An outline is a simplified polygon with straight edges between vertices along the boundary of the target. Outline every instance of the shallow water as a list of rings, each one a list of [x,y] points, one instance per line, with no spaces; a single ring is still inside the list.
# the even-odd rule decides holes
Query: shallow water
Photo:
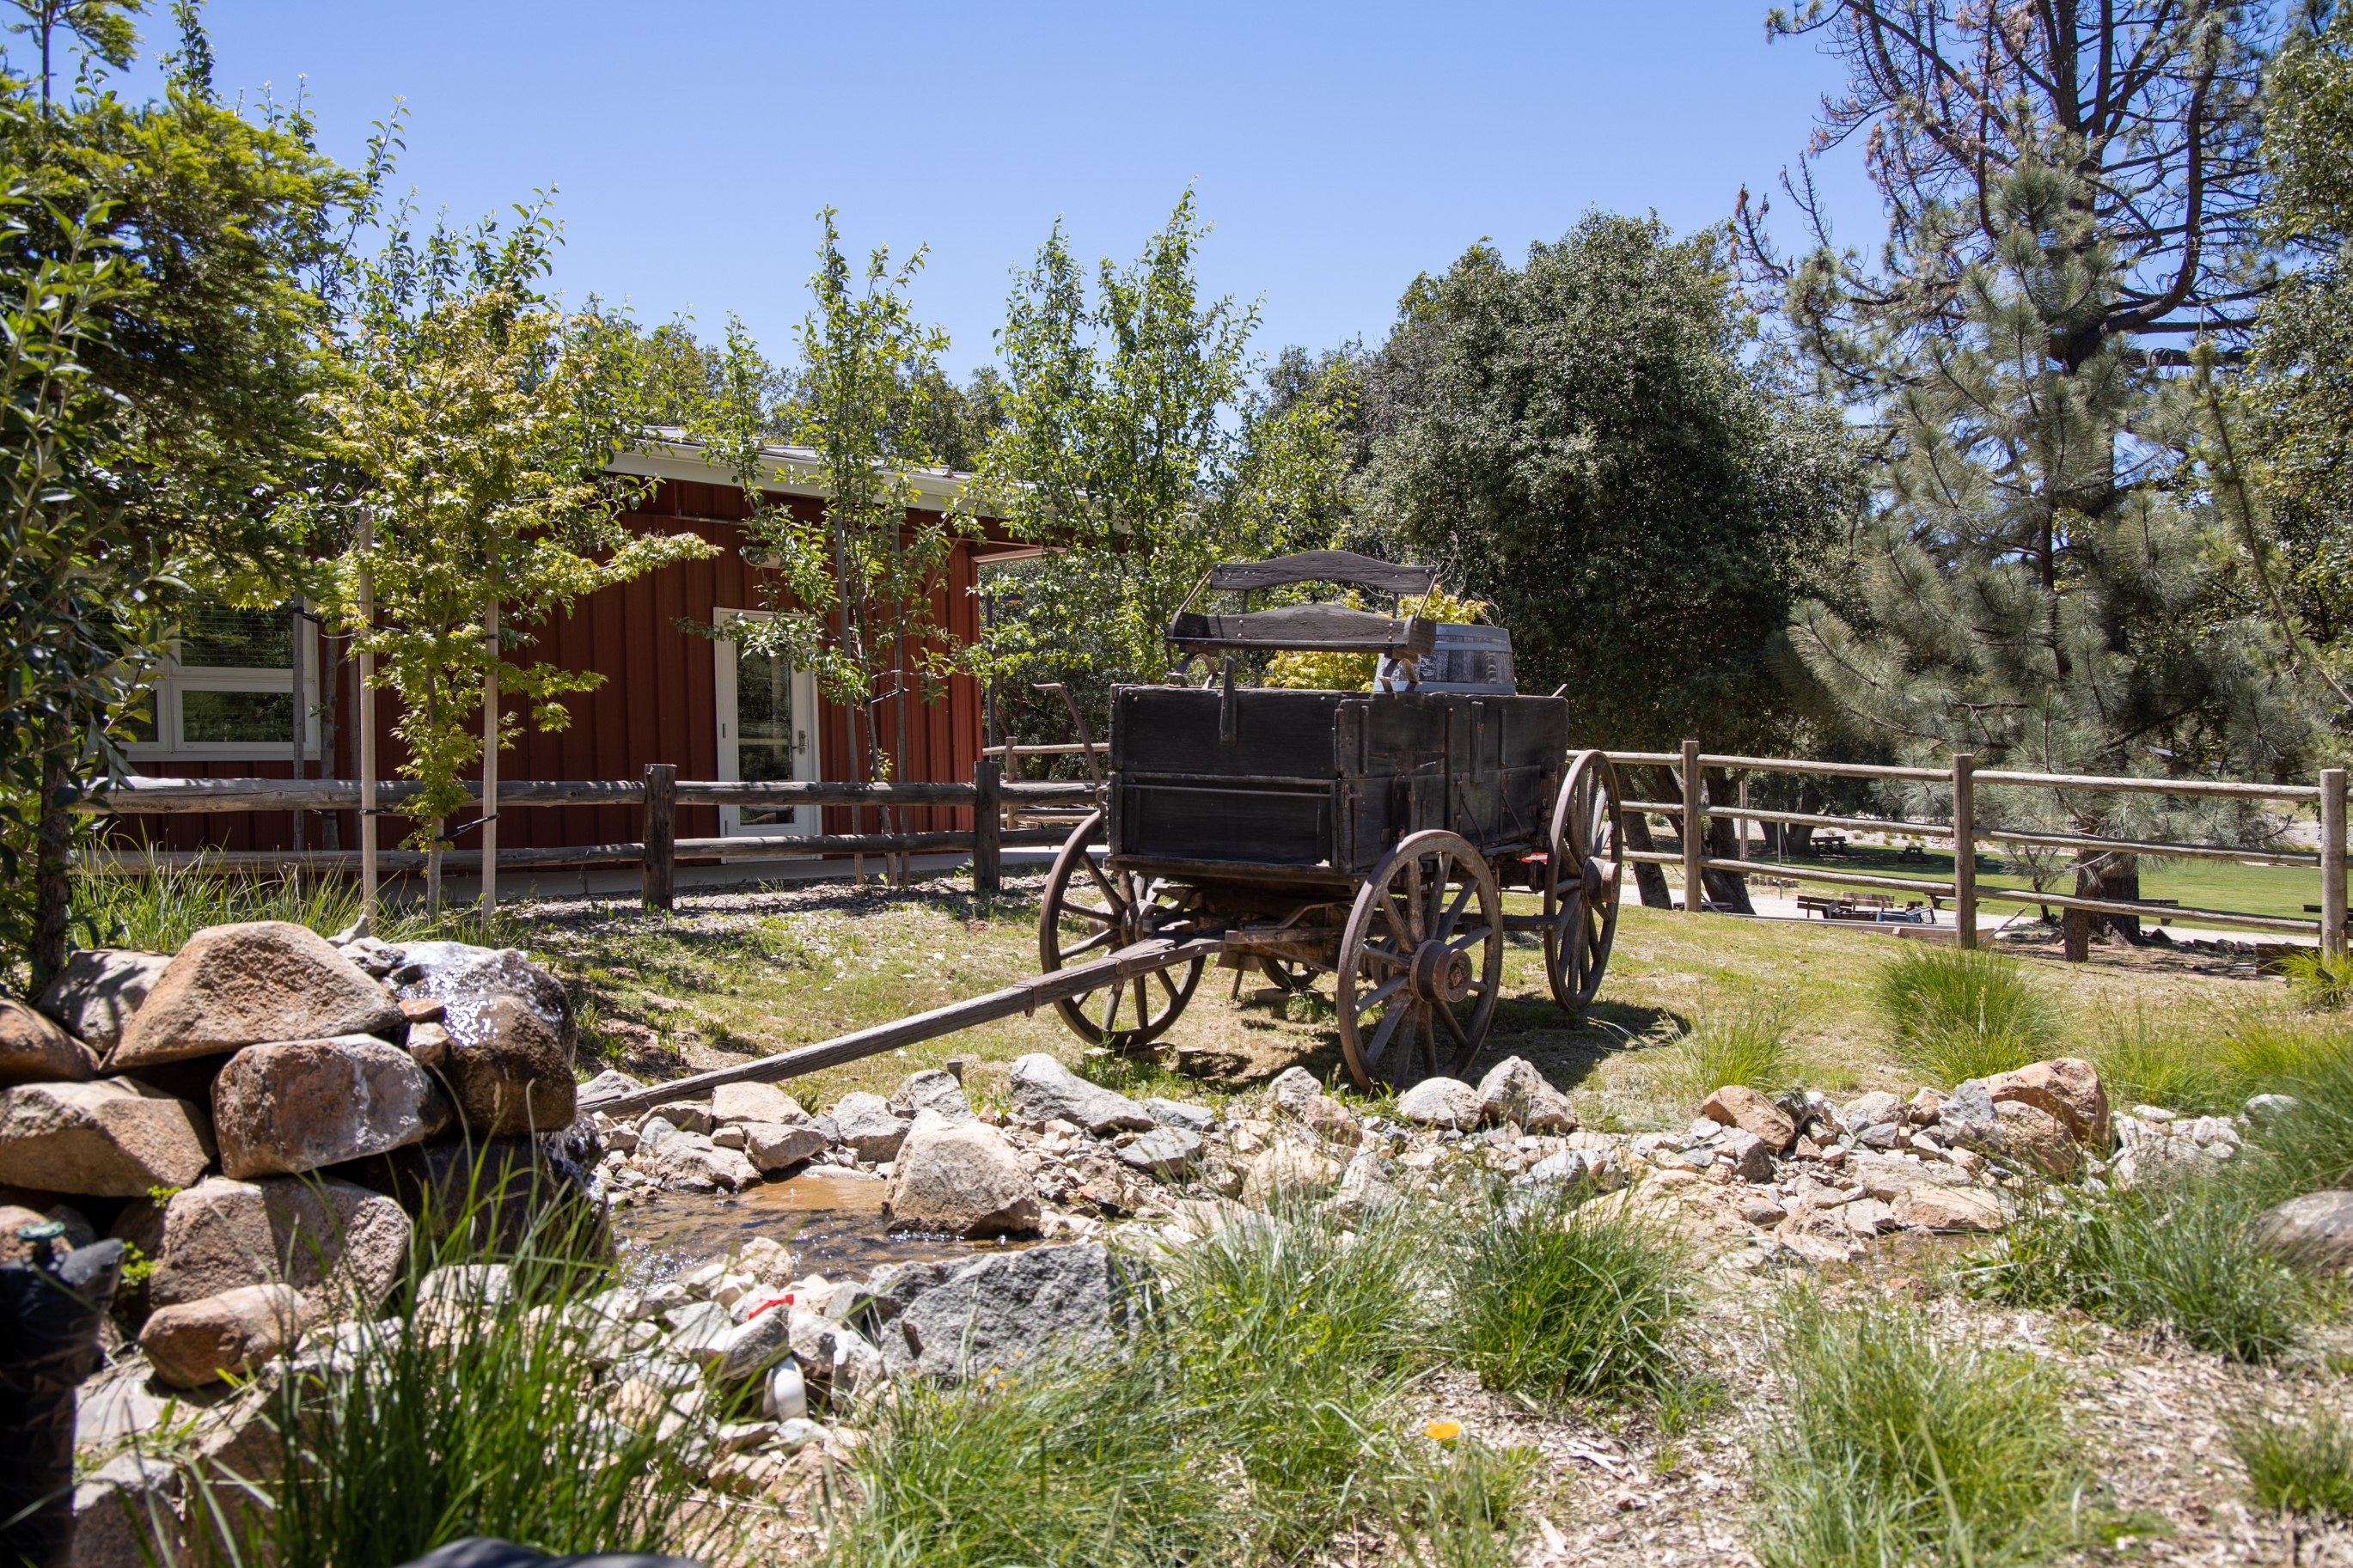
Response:
[[[653,1284],[717,1259],[756,1237],[769,1237],[791,1248],[799,1272],[821,1272],[833,1279],[862,1278],[887,1262],[965,1258],[1006,1244],[889,1234],[881,1208],[887,1183],[800,1176],[780,1183],[764,1183],[739,1194],[637,1194],[630,1206],[612,1210],[612,1227],[620,1247],[624,1275],[635,1284]]]

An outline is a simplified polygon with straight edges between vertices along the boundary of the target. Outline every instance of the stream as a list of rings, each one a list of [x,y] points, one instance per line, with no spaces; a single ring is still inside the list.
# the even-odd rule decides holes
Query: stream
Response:
[[[882,1206],[887,1182],[802,1176],[763,1184],[732,1195],[638,1191],[629,1205],[610,1211],[624,1278],[634,1286],[652,1285],[712,1262],[756,1237],[768,1237],[792,1249],[797,1274],[821,1273],[831,1279],[863,1278],[886,1262],[950,1260],[1029,1243],[967,1242],[957,1238],[891,1234]]]

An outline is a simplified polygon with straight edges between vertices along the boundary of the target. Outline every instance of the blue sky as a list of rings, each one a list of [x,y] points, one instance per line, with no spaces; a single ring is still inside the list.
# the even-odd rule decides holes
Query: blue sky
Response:
[[[568,296],[628,300],[644,320],[690,314],[712,337],[732,310],[780,357],[804,309],[818,208],[838,205],[852,246],[931,247],[915,303],[954,339],[947,363],[960,372],[987,360],[1013,268],[1028,259],[1059,216],[1081,255],[1132,257],[1188,184],[1215,228],[1201,264],[1209,289],[1262,301],[1261,349],[1380,340],[1405,284],[1489,236],[1513,256],[1563,233],[1589,208],[1656,213],[1679,232],[1726,216],[1743,183],[1764,189],[1802,150],[1818,99],[1841,74],[1806,44],[1764,40],[1762,0],[1444,7],[1290,4],[803,5],[671,0],[670,5],[213,0],[207,10],[222,89],[307,93],[332,153],[355,158],[369,124],[405,100],[407,145],[399,180],[427,207],[471,218],[554,186],[567,240],[558,282]],[[1873,245],[1876,208],[1849,158],[1828,172],[1841,242]],[[173,41],[167,10],[142,23],[151,55]],[[152,87],[149,64],[127,86]]]

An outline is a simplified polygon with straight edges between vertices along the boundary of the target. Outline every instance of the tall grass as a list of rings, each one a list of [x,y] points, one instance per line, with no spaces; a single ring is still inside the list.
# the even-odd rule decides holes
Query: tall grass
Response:
[[[1689,1304],[1684,1252],[1664,1234],[1622,1209],[1606,1215],[1559,1193],[1544,1196],[1505,1193],[1495,1202],[1485,1223],[1469,1235],[1457,1255],[1443,1340],[1452,1359],[1477,1371],[1484,1387],[1550,1399],[1645,1394],[1664,1386],[1676,1373],[1674,1334]]]
[[[325,1366],[280,1368],[261,1416],[267,1440],[246,1447],[260,1462],[195,1468],[190,1533],[198,1561],[233,1568],[392,1568],[456,1539],[488,1534],[554,1553],[681,1551],[688,1547],[693,1478],[679,1456],[708,1444],[728,1405],[721,1390],[664,1433],[649,1414],[618,1414],[584,1357],[585,1300],[608,1282],[605,1268],[582,1263],[593,1218],[575,1205],[552,1205],[505,1249],[485,1250],[480,1238],[508,1228],[483,1220],[495,1180],[450,1194],[445,1214],[417,1226],[397,1312],[366,1328]],[[480,1289],[419,1304],[419,1285],[435,1267],[497,1260],[509,1266],[512,1296]]]
[[[1512,1568],[1522,1517],[1516,1509],[1542,1457],[1528,1448],[1493,1449],[1466,1436],[1428,1444],[1432,1451],[1402,1474],[1393,1488],[1392,1525],[1412,1561],[1429,1563],[1432,1568]]]
[[[2212,1019],[2194,1012],[2187,1016],[2168,1009],[2153,1010],[2137,1000],[2130,1010],[2107,1014],[2089,1054],[2116,1105],[2151,1104],[2195,1115],[2232,1110],[2243,1096],[2234,1094],[2234,1079],[2219,1051]]]
[[[1683,1100],[1694,1101],[1725,1085],[1741,1085],[1772,1095],[1788,1087],[1795,1077],[1796,1052],[1789,1037],[1800,1016],[1798,1000],[1790,991],[1748,987],[1703,1002],[1694,1026],[1677,1036],[1664,1049],[1661,1075],[1662,1086]]]
[[[1874,994],[1899,1064],[1925,1081],[1944,1086],[2017,1068],[2055,1054],[2062,1038],[2061,1010],[2051,990],[2014,958],[1993,951],[1899,944],[1900,950],[1878,973]]]
[[[1916,1312],[1905,1308],[1832,1309],[1808,1292],[1787,1303],[1778,1372],[1788,1395],[1782,1416],[1757,1453],[1765,1505],[1758,1521],[1757,1556],[1767,1568],[1895,1568],[1933,1562],[1941,1568],[2045,1562],[2082,1533],[2084,1479],[2056,1383],[2029,1357],[1938,1339]]]
[[[2012,1305],[2077,1308],[2123,1326],[2160,1328],[2197,1349],[2244,1363],[2266,1363],[2295,1345],[2312,1312],[2310,1284],[2265,1251],[2254,1237],[2253,1201],[2244,1181],[2190,1176],[2096,1197],[2074,1189],[2050,1187],[2023,1205],[2004,1236],[1974,1259],[1960,1278],[1972,1293]]]
[[[91,946],[111,946],[174,952],[197,931],[210,925],[265,921],[287,921],[328,935],[350,926],[361,917],[362,902],[357,883],[332,875],[299,876],[226,869],[199,859],[184,866],[157,866],[146,876],[81,876],[71,884],[75,937]],[[381,907],[375,930],[388,940],[483,940],[483,921],[471,909],[451,907],[436,921],[419,905]],[[516,942],[524,928],[510,910],[502,908],[491,921],[493,941]]]
[[[2285,1419],[2257,1412],[2238,1416],[2226,1422],[2232,1449],[2247,1472],[2250,1493],[2258,1506],[2271,1511],[2339,1519],[2353,1517],[2353,1426],[2341,1410],[2322,1405],[2301,1419]]]
[[[2310,1192],[2353,1184],[2353,1053],[2346,1050],[2343,1037],[2331,1036],[2326,1042],[2308,1040],[2293,1062],[2263,1080],[2263,1087],[2292,1097],[2294,1105],[2264,1120],[2252,1133],[2258,1155],[2234,1174],[2249,1204],[2266,1205]]]

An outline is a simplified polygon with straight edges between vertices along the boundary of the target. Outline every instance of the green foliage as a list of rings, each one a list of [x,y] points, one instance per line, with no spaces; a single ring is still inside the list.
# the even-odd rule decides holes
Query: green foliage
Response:
[[[1769,748],[1785,738],[1792,710],[1764,654],[1857,499],[1846,433],[1834,415],[1786,397],[1749,358],[1753,334],[1725,277],[1725,233],[1710,228],[1677,242],[1656,222],[1596,214],[1514,268],[1484,243],[1465,253],[1444,276],[1416,280],[1383,357],[1383,374],[1402,384],[1363,478],[1365,524],[1404,558],[1439,563],[1456,591],[1493,603],[1492,619],[1511,630],[1522,689],[1542,691],[1565,683],[1577,743],[1660,748],[1696,731],[1725,746]]]
[[[1671,1238],[1622,1212],[1603,1215],[1577,1205],[1577,1197],[1556,1188],[1498,1193],[1484,1224],[1468,1236],[1454,1261],[1450,1314],[1442,1332],[1451,1358],[1478,1371],[1483,1387],[1543,1397],[1620,1399],[1657,1392],[1675,1375],[1675,1331],[1688,1308],[1686,1260]]]
[[[92,944],[173,953],[197,931],[211,925],[264,921],[290,921],[326,936],[353,925],[364,910],[356,884],[340,878],[288,876],[225,870],[200,858],[185,866],[156,865],[145,875],[90,876],[72,879],[71,915],[78,933]],[[407,912],[377,911],[375,932],[390,940],[481,939],[480,924],[442,924],[419,906]],[[512,945],[528,945],[528,931],[515,929],[505,933]]]
[[[2287,1095],[2296,1103],[2264,1118],[2251,1134],[2263,1157],[2249,1162],[2240,1182],[2252,1203],[2268,1204],[2315,1191],[2353,1184],[2353,1033],[2342,1030],[2295,1032],[2281,1029],[2249,1036],[2270,1048],[2265,1058],[2276,1069],[2252,1082],[2262,1090]]]
[[[1410,1552],[1417,1543],[1422,1550],[1413,1557],[1436,1568],[1508,1568],[1516,1559],[1513,1549],[1524,1525],[1517,1507],[1543,1458],[1535,1450],[1521,1448],[1493,1449],[1464,1435],[1446,1441],[1430,1440],[1427,1450],[1391,1485],[1399,1500],[1393,1505],[1396,1528]]]
[[[1763,1502],[1757,1523],[1758,1559],[1768,1568],[1894,1568],[1931,1563],[1946,1565],[2042,1563],[2083,1537],[2085,1477],[2059,1383],[2030,1356],[1940,1339],[1915,1310],[1893,1306],[1834,1309],[1815,1296],[1801,1293],[1788,1307],[1777,1369],[1786,1394],[1780,1419],[1759,1447]]]
[[[2291,993],[2301,1005],[2314,1011],[2340,1012],[2353,997],[2353,976],[2342,963],[2333,965],[2318,949],[2299,949],[2284,956],[2276,965],[2287,982]]]
[[[2227,1422],[2231,1448],[2247,1473],[2249,1493],[2257,1506],[2266,1511],[2329,1519],[2353,1518],[2353,1426],[2342,1411],[2327,1405],[2317,1405],[2302,1418],[2284,1418],[2256,1411]]]
[[[1721,994],[1703,1001],[1694,1026],[1681,1032],[1663,1048],[1665,1089],[1693,1103],[1725,1085],[1740,1085],[1773,1095],[1791,1086],[1796,1055],[1789,1037],[1799,1019],[1799,1004],[1794,993],[1748,987],[1728,998]]]
[[[2270,1362],[2296,1344],[2314,1306],[2308,1283],[2272,1258],[2254,1239],[2251,1200],[2239,1184],[2189,1176],[2169,1184],[2146,1173],[2139,1187],[2102,1196],[2063,1186],[2045,1189],[2023,1205],[2003,1237],[1974,1259],[1963,1281],[1973,1293],[2010,1305],[2078,1309],[2126,1327],[2157,1327],[2200,1351],[2246,1363]]]
[[[1876,1000],[1897,1060],[1911,1073],[1942,1087],[2020,1068],[2055,1054],[2061,1039],[2061,1016],[2052,992],[2016,959],[1989,949],[1966,950],[1918,943],[1903,947],[1883,966],[1875,981]]]
[[[2229,1112],[2246,1096],[2233,1092],[2233,1078],[2217,1056],[2215,1020],[2194,1015],[2184,1018],[2171,1009],[2152,1010],[2137,1000],[2128,1011],[2112,1011],[2101,1021],[2099,1039],[2087,1050],[2115,1105],[2149,1104],[2190,1114]]]

